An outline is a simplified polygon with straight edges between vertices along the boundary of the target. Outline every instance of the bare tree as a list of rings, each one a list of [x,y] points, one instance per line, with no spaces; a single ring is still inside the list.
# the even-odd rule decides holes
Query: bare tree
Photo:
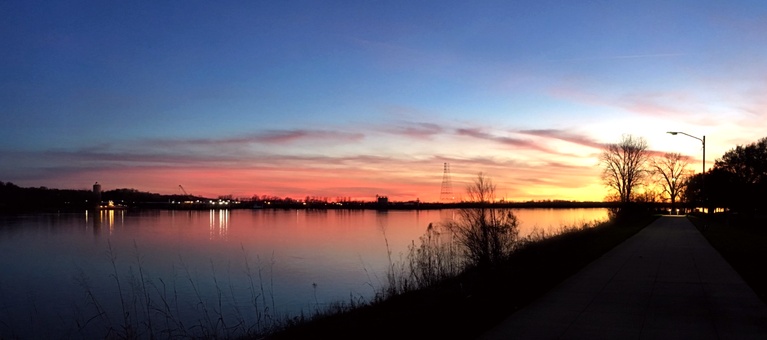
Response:
[[[623,135],[621,141],[616,144],[607,144],[599,159],[603,167],[602,179],[606,186],[614,190],[618,195],[620,202],[625,204],[631,202],[633,189],[640,184],[647,174],[646,164],[649,158],[648,145],[645,139],[641,137],[635,137],[631,135]]]
[[[518,236],[518,221],[511,209],[493,207],[492,204],[495,198],[495,186],[490,178],[486,177],[483,173],[479,173],[474,182],[467,186],[466,191],[470,201],[476,204],[472,207],[461,209],[458,214],[458,218],[448,224],[455,234],[458,242],[463,248],[469,262],[479,266],[491,265],[507,257],[514,249]]]
[[[688,165],[687,157],[683,156],[678,153],[666,153],[661,157],[657,157],[652,160],[653,173],[659,177],[663,188],[663,193],[667,195],[671,202],[672,212],[676,207],[676,203],[687,184],[689,173],[686,169]]]

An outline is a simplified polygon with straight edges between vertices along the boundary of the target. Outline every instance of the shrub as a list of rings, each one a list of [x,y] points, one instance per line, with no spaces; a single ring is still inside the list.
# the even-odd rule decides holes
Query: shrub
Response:
[[[467,187],[467,194],[470,200],[477,204],[459,210],[457,219],[447,223],[448,228],[456,235],[457,241],[462,247],[469,264],[481,267],[496,264],[506,258],[513,252],[518,240],[518,220],[510,208],[493,208],[493,202],[495,198],[495,185],[483,173],[479,173],[474,182]]]

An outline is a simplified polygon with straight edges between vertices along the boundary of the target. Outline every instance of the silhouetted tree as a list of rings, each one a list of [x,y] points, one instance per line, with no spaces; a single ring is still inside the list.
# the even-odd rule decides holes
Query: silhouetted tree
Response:
[[[685,193],[690,200],[699,204],[705,201],[708,206],[726,208],[750,214],[759,209],[764,209],[767,204],[767,138],[763,138],[754,143],[743,146],[738,146],[726,152],[705,175],[697,174],[691,178]],[[702,190],[705,179],[705,192]]]
[[[716,161],[715,167],[720,168],[734,175],[741,182],[749,184],[767,183],[767,136],[754,143],[743,146],[739,146],[726,152],[721,159]]]
[[[102,192],[102,200],[111,200],[117,202],[129,203],[146,202],[166,202],[170,200],[180,201],[189,199],[189,197],[178,195],[163,195],[156,193],[144,192],[131,188],[122,188],[118,189],[110,190]]]
[[[727,175],[730,192],[728,196],[736,206],[735,209],[751,212],[758,207],[763,207],[767,202],[766,194],[767,196],[767,136],[755,142],[744,146],[739,146],[726,152],[721,159],[717,160],[714,167]]]
[[[87,200],[92,200],[91,191],[86,190],[50,189],[46,187],[32,187],[26,188],[20,187],[12,183],[8,182],[0,185],[0,210],[13,212],[30,211],[43,211],[50,210],[54,211],[67,210],[78,210],[88,207]]]
[[[734,208],[737,210],[742,205],[741,202],[744,199],[737,193],[741,191],[737,188],[736,181],[731,173],[715,166],[715,167],[706,172],[702,179],[705,179],[705,183],[700,182],[701,186],[705,184],[705,188],[701,187],[699,191],[701,196],[698,201],[701,206],[711,209],[713,207]]]
[[[518,220],[510,208],[496,208],[491,205],[495,199],[495,186],[490,178],[486,177],[483,173],[479,173],[473,183],[467,186],[466,192],[470,201],[477,203],[474,207],[460,209],[457,219],[448,223],[448,227],[455,233],[458,242],[463,248],[469,262],[478,266],[486,266],[494,264],[508,256],[514,249],[518,236]]]
[[[687,181],[687,184],[684,188],[684,196],[687,203],[693,206],[701,206],[703,194],[703,186],[704,176],[708,177],[708,173],[704,174],[700,173],[697,173],[690,176]]]
[[[619,143],[606,145],[604,150],[600,156],[600,160],[603,167],[602,179],[606,186],[615,191],[620,202],[624,204],[631,202],[634,197],[632,195],[634,188],[641,184],[648,173],[646,167],[649,156],[647,149],[648,145],[645,139],[641,137],[635,137],[631,135],[623,135]]]
[[[661,184],[663,194],[667,195],[670,200],[672,212],[676,207],[676,203],[678,199],[682,195],[683,191],[687,184],[687,180],[690,174],[687,169],[688,163],[687,158],[678,153],[667,153],[660,157],[656,157],[652,160],[651,165],[653,174],[659,177]]]

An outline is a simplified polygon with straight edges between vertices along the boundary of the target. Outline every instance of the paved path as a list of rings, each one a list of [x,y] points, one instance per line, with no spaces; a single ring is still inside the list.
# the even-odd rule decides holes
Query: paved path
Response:
[[[481,339],[727,339],[767,339],[767,307],[734,270],[705,239],[685,217],[663,216],[637,234],[592,263],[541,298],[525,308],[515,313],[488,333]]]

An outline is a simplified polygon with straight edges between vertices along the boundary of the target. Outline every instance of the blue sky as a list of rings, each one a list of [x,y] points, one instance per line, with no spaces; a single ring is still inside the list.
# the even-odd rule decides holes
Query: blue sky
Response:
[[[664,133],[672,129],[707,138],[707,165],[732,147],[764,138],[767,96],[767,5],[757,1],[602,1],[394,2],[390,1],[304,2],[184,2],[8,1],[0,4],[0,75],[0,180],[27,186],[87,188],[97,180],[107,189],[125,187],[176,194],[180,183],[194,194],[355,197],[371,200],[377,193],[399,199],[438,200],[444,162],[450,163],[456,192],[481,170],[494,179],[502,196],[512,200],[551,199],[602,200],[607,191],[599,182],[598,154],[601,144],[615,142],[625,133],[645,137],[654,151],[690,154],[692,164],[700,164],[700,142]]]

